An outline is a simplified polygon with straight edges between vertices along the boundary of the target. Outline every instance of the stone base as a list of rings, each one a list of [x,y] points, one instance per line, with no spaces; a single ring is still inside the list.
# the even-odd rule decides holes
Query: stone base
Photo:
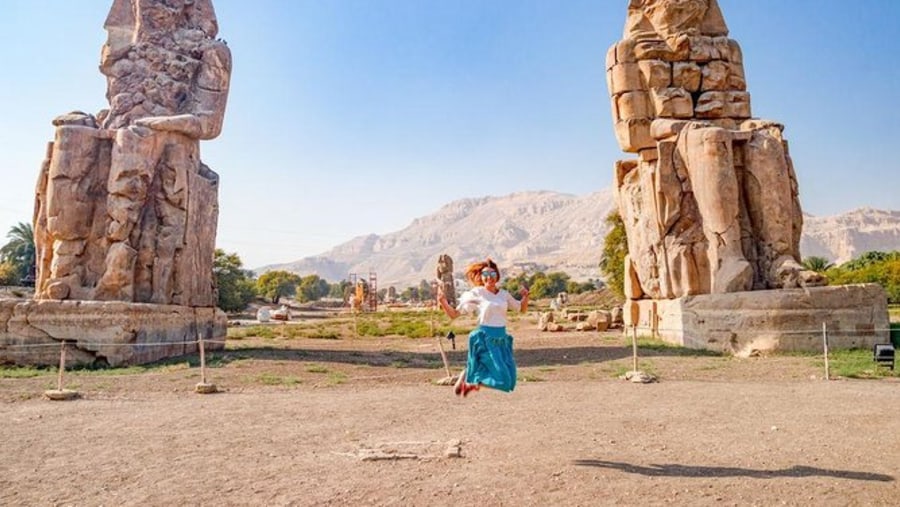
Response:
[[[60,359],[60,341],[67,341],[66,365],[119,366],[149,363],[163,359],[198,352],[197,337],[218,342],[205,344],[206,350],[220,350],[224,348],[227,322],[226,315],[220,309],[137,303],[84,301],[67,301],[45,300],[40,301],[0,300],[0,363],[37,366],[58,366]]]
[[[830,349],[873,348],[875,343],[889,343],[889,322],[886,293],[877,283],[795,289],[743,292],[685,297],[672,300],[640,300],[626,302],[624,314],[626,333],[635,325],[639,334],[653,335],[667,342],[691,348],[714,350],[744,356],[773,351],[823,351],[823,322],[827,327],[828,344]]]

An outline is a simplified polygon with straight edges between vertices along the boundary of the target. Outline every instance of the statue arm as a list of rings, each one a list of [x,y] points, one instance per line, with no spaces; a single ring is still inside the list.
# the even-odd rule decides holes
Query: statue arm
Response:
[[[163,131],[178,132],[195,139],[201,137],[202,127],[200,118],[193,114],[184,114],[172,116],[158,116],[142,118],[135,120],[135,125],[146,127],[154,130]]]
[[[157,116],[142,118],[135,121],[136,125],[162,131],[178,132],[195,139],[213,139],[221,133],[230,81],[231,65],[231,52],[224,43],[218,42],[204,52],[192,95],[193,105],[191,113],[169,116]]]

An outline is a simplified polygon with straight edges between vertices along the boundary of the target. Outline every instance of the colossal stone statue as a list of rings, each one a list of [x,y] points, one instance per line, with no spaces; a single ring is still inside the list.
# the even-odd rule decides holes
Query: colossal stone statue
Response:
[[[822,326],[827,322],[830,345],[845,348],[866,348],[887,339],[887,309],[885,291],[875,284],[825,287],[823,277],[799,265],[799,243],[802,221],[796,178],[781,124],[752,118],[740,46],[730,38],[717,0],[630,0],[623,38],[607,54],[606,68],[617,140],[624,151],[637,154],[636,159],[617,161],[615,172],[616,202],[627,232],[624,322],[635,333],[650,333],[674,344],[746,355],[774,350],[820,350]]]
[[[455,307],[457,303],[454,278],[453,273],[453,260],[448,254],[441,254],[438,259],[436,271],[436,279],[439,284],[442,291],[448,302],[451,306]]]
[[[630,0],[623,39],[608,50],[606,66],[617,140],[624,151],[638,154],[638,159],[618,161],[615,182],[618,207],[627,229],[629,255],[626,260],[626,294],[629,299],[671,299],[689,295],[822,285],[825,279],[799,265],[799,243],[802,221],[797,184],[782,126],[772,121],[752,119],[739,43],[727,37],[728,31],[716,0]]]
[[[55,119],[56,139],[50,143],[36,189],[35,234],[38,263],[36,299],[106,300],[204,307],[215,307],[216,299],[212,267],[216,235],[218,176],[200,161],[199,140],[215,138],[221,132],[230,79],[231,55],[226,43],[216,39],[218,28],[211,0],[114,0],[105,24],[108,37],[101,54],[100,70],[107,76],[109,108],[95,115],[74,112]]]

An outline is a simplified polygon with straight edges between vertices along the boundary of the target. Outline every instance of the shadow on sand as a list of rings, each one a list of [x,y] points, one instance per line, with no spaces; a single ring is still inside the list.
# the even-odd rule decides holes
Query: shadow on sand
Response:
[[[620,470],[627,473],[658,477],[743,477],[765,479],[780,477],[830,477],[863,481],[890,482],[896,480],[892,476],[876,473],[826,469],[799,465],[777,470],[759,470],[735,467],[722,467],[696,466],[676,464],[652,464],[648,466],[635,465],[627,463],[590,459],[583,459],[572,462],[578,466],[587,466]]]

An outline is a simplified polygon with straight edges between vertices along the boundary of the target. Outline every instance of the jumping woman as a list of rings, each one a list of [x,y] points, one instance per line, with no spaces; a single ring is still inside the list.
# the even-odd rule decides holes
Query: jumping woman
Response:
[[[516,380],[516,366],[512,351],[512,337],[506,331],[506,314],[509,309],[527,312],[529,291],[526,287],[520,290],[521,300],[517,300],[507,291],[499,287],[500,272],[496,264],[489,257],[486,261],[469,264],[465,275],[473,287],[461,295],[459,305],[455,308],[449,305],[443,293],[439,292],[439,303],[443,311],[453,320],[462,313],[478,313],[478,327],[469,334],[469,343],[466,369],[462,372],[455,386],[455,394],[465,396],[483,386],[508,392],[515,388]]]

